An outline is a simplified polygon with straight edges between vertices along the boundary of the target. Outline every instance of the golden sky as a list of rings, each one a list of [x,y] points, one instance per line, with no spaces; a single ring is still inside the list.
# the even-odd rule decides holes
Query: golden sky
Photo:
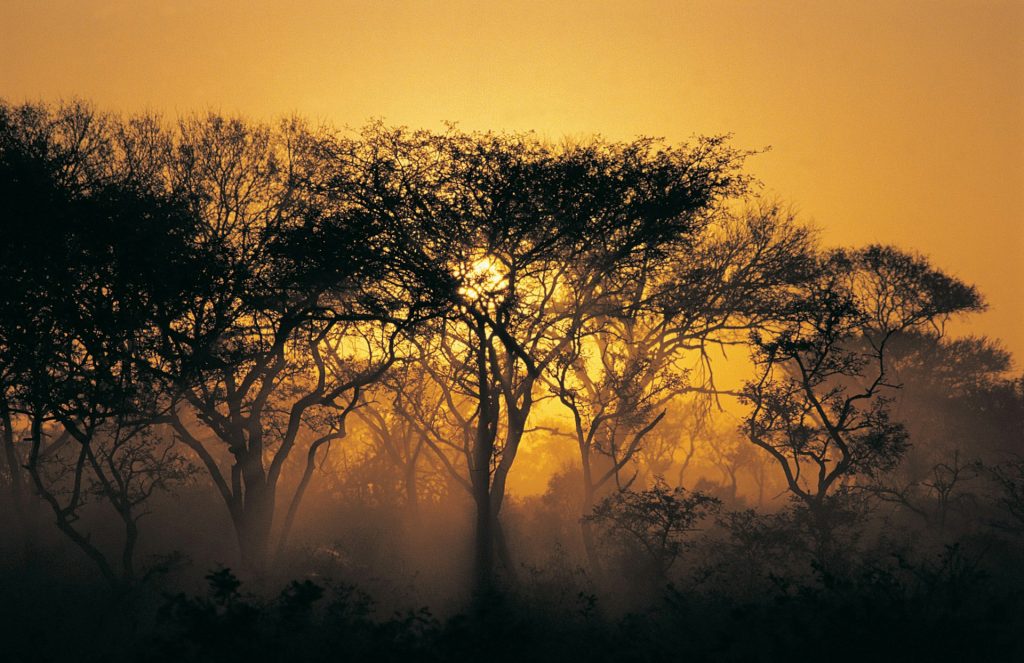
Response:
[[[928,253],[938,265],[981,287],[992,310],[959,328],[1002,338],[1020,359],[1024,354],[1024,3],[980,0],[734,1],[421,1],[193,2],[0,0],[0,96],[11,102],[84,97],[109,110],[157,110],[169,115],[212,108],[262,119],[293,112],[355,127],[376,116],[393,123],[435,128],[452,119],[465,128],[534,129],[551,138],[598,133],[617,139],[649,134],[679,141],[695,133],[734,133],[737,147],[773,147],[750,164],[770,192],[789,200],[835,244],[891,243]]]

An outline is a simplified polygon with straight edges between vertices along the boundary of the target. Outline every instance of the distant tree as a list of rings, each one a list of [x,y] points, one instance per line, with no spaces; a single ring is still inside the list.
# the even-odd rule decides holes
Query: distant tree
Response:
[[[710,483],[718,488],[718,492],[708,491],[720,496],[728,506],[742,505],[743,499],[739,494],[740,478],[744,473],[758,485],[758,503],[762,506],[765,499],[764,491],[766,482],[766,456],[734,430],[714,430],[707,437],[706,443],[702,448],[702,458],[719,472],[721,481]],[[695,487],[704,487],[698,482]]]
[[[1014,456],[994,465],[988,469],[990,476],[997,486],[996,501],[1002,513],[993,523],[998,528],[1018,534],[1024,533],[1024,460],[1019,456]]]
[[[437,383],[428,374],[433,367],[424,365],[428,360],[421,354],[419,360],[408,360],[394,367],[378,385],[373,394],[365,396],[366,406],[355,411],[371,434],[382,457],[397,473],[405,504],[411,514],[415,514],[425,491],[437,497],[439,471],[455,482],[463,482],[463,476],[452,464],[449,452],[441,448],[463,451],[465,439],[460,426],[458,431],[449,421],[442,424],[439,420],[449,412],[443,405],[444,396],[440,393],[447,382]],[[453,416],[461,414],[456,409]]]
[[[1015,395],[1017,378],[1010,353],[996,341],[983,337],[949,338],[934,334],[905,334],[894,343],[890,353],[892,373],[904,387],[894,401],[894,415],[905,421],[916,438],[928,443],[914,454],[925,466],[931,466],[929,452],[942,457],[958,450],[966,457],[981,458],[1024,449],[1024,433],[1017,424],[1022,414],[1020,401]]]
[[[903,386],[893,403],[893,416],[905,425],[915,444],[897,470],[863,487],[881,499],[920,517],[923,523],[941,532],[947,528],[949,517],[958,512],[962,516],[955,525],[964,527],[982,524],[974,516],[985,491],[986,467],[996,465],[1024,450],[1024,432],[1019,423],[1024,417],[1024,401],[1011,376],[1012,362],[1008,352],[990,339],[971,337],[947,339],[933,334],[907,334],[893,344],[890,355],[891,372]]]
[[[709,217],[660,259],[640,265],[631,282],[615,294],[614,298],[576,330],[576,336],[549,370],[549,387],[572,415],[583,476],[582,517],[591,513],[597,496],[612,486],[621,491],[630,487],[638,470],[627,471],[642,453],[646,441],[671,408],[681,406],[681,395],[706,399],[718,395],[711,362],[711,349],[746,343],[746,333],[771,319],[789,294],[791,285],[805,278],[812,234],[776,205],[751,208],[738,217],[721,211]],[[583,539],[592,565],[597,563],[589,519],[581,518]]]

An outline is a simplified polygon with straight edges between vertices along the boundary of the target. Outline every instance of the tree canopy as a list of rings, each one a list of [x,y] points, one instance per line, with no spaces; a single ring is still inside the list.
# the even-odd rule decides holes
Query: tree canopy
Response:
[[[553,143],[529,133],[412,130],[376,122],[358,131],[339,131],[291,118],[272,126],[209,113],[166,122],[158,117],[111,115],[77,104],[0,106],[0,197],[5,206],[0,262],[0,384],[6,471],[18,505],[39,496],[64,532],[114,584],[134,582],[138,521],[155,490],[201,480],[223,504],[242,568],[257,577],[288,553],[293,531],[315,479],[343,483],[333,447],[363,444],[397,479],[366,481],[367,492],[390,485],[413,510],[426,490],[468,496],[474,515],[474,583],[482,596],[518,568],[503,514],[517,457],[541,431],[568,443],[580,486],[572,508],[591,570],[597,572],[601,554],[593,528],[630,536],[652,554],[661,577],[686,548],[695,522],[727,501],[681,485],[714,408],[728,398],[739,422],[699,452],[733,482],[748,471],[764,494],[770,467],[814,524],[819,562],[836,552],[833,516],[862,494],[909,496],[887,483],[910,449],[911,435],[895,406],[903,377],[933,366],[911,347],[930,344],[950,357],[957,388],[1000,390],[1009,359],[983,341],[944,341],[944,321],[984,307],[976,290],[912,252],[891,247],[829,248],[785,206],[762,199],[743,165],[751,153],[734,147],[728,137],[697,137],[677,146],[649,138]],[[97,500],[114,508],[124,528],[120,562],[92,539],[82,515]],[[749,354],[745,385],[729,390],[716,379],[717,354]],[[1006,484],[1013,514],[1016,465],[1003,464],[991,475]],[[678,468],[679,486],[665,483],[668,468]],[[694,419],[686,452],[681,423]]]

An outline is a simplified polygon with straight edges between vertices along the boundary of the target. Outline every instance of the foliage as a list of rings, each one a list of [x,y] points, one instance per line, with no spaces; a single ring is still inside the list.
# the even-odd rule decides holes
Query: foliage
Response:
[[[609,535],[620,545],[638,546],[643,550],[659,577],[664,578],[677,559],[692,543],[690,536],[700,522],[717,511],[721,503],[719,499],[697,492],[691,492],[681,487],[671,488],[660,478],[651,489],[640,491],[618,491],[601,500],[587,518],[605,527]]]
[[[905,427],[890,416],[891,392],[899,387],[890,380],[889,347],[900,335],[940,323],[951,314],[981,308],[981,297],[970,287],[931,267],[925,259],[885,247],[872,246],[858,251],[835,251],[820,257],[819,277],[805,284],[793,308],[782,313],[772,332],[753,334],[754,357],[760,376],[746,385],[741,398],[752,407],[743,428],[750,441],[770,453],[784,473],[791,492],[812,508],[857,476],[872,477],[894,468],[909,446]]]
[[[867,654],[872,637],[890,640],[896,657],[966,655],[967,635],[983,633],[982,658],[1020,651],[1008,634],[1019,625],[1023,383],[998,341],[945,336],[947,319],[984,308],[977,290],[913,253],[887,246],[829,249],[790,210],[757,197],[741,151],[720,136],[671,145],[649,138],[555,144],[528,133],[408,130],[378,123],[347,133],[293,118],[271,125],[209,113],[168,123],[154,116],[116,116],[76,103],[0,105],[0,199],[4,204],[0,267],[0,519],[22,556],[0,571],[4,593],[29,598],[1,614],[16,660],[98,657],[242,660],[267,658],[419,660],[736,659],[783,657],[854,641],[835,656]],[[139,559],[184,547],[208,560],[237,559],[240,577],[224,568],[207,575],[207,595],[173,594],[154,607],[157,583],[182,589],[188,566],[168,563],[139,572]],[[526,453],[562,468],[544,497],[521,498],[507,489]],[[749,350],[741,389],[725,389],[718,356]],[[311,570],[323,566],[372,584],[382,603]],[[113,592],[99,592],[78,575],[83,554]],[[421,590],[450,617],[404,608]],[[63,582],[79,593],[42,611]],[[41,531],[43,510],[70,550]],[[275,596],[265,588],[284,577],[301,577]]]

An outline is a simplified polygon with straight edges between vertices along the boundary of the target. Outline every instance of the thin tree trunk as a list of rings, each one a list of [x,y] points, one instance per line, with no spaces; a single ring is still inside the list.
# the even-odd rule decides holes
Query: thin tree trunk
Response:
[[[131,582],[135,580],[134,554],[139,534],[136,522],[129,512],[125,519],[125,539],[122,551],[122,577],[127,582]]]
[[[38,463],[42,440],[42,423],[39,415],[33,415],[31,429],[31,450],[29,460],[26,467],[35,487],[37,493],[50,507],[55,517],[58,528],[94,562],[105,580],[116,590],[122,587],[120,581],[104,555],[90,540],[75,529],[69,517],[76,510],[80,492],[82,473],[85,467],[86,455],[86,447],[82,446],[75,469],[75,485],[69,508],[62,507],[54,494],[47,489],[39,471]]]
[[[35,543],[35,533],[34,520],[28,512],[28,501],[22,475],[23,470],[17,450],[15,446],[13,421],[8,407],[3,402],[0,418],[0,424],[3,428],[2,436],[5,460],[8,468],[10,479],[10,491],[11,503],[20,532],[25,561],[30,562],[34,559]]]
[[[601,578],[603,571],[596,545],[593,524],[588,518],[592,514],[594,506],[594,490],[592,486],[585,485],[581,511],[580,526],[583,545],[591,573],[596,578]]]
[[[597,552],[592,522],[588,520],[594,510],[595,487],[593,483],[593,471],[591,465],[589,449],[581,434],[580,439],[583,491],[580,522],[581,536],[590,572],[596,578],[600,578],[602,571],[599,556]]]
[[[311,443],[307,455],[306,464],[282,524],[282,528],[275,555],[275,560],[281,560],[286,549],[298,510],[313,476],[316,465],[316,454],[320,447],[334,439],[342,438],[346,433],[342,432],[323,436]]]
[[[410,514],[416,514],[419,510],[416,465],[416,456],[413,459],[407,462],[404,479],[406,498],[406,505],[407,509]]]

